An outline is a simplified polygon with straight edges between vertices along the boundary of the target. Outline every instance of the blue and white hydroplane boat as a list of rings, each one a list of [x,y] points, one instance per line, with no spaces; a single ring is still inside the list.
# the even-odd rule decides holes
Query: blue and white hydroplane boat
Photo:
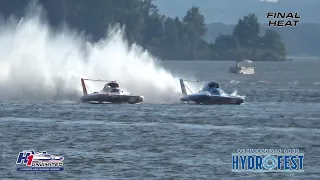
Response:
[[[187,102],[189,103],[190,101],[195,103],[198,104],[207,104],[205,105],[212,104],[230,104],[239,105],[245,102],[243,97],[230,94],[228,94],[225,92],[220,88],[220,84],[214,81],[208,82],[207,82],[201,90],[197,93],[192,93],[190,89],[185,85],[184,81],[188,81],[190,82],[190,80],[186,80],[180,79],[180,83],[183,96],[180,100],[180,101]],[[192,94],[187,95],[186,87],[191,93]],[[204,81],[200,81],[196,80],[198,81],[191,81],[192,82],[202,82]]]

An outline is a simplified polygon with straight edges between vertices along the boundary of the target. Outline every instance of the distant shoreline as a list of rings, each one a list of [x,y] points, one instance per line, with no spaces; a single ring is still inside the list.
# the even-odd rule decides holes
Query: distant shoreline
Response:
[[[286,59],[320,59],[320,57],[312,56],[290,56],[286,57]]]
[[[278,60],[270,61],[262,61],[260,60],[256,61],[252,60],[254,62],[287,62],[291,60],[318,60],[316,59],[320,60],[320,57],[305,57],[291,56],[293,57],[288,57],[283,61],[276,61]],[[159,59],[161,61],[169,61],[180,62],[178,61],[187,62],[201,62],[201,61],[203,62],[207,62],[211,61],[210,62],[214,61],[225,62],[236,62],[236,60],[163,60]]]
[[[290,56],[286,57],[284,61],[275,61],[277,60],[271,61],[259,61],[251,60],[254,62],[282,62],[289,61],[295,59],[312,60],[314,60],[319,59],[320,61],[320,57],[310,56]],[[158,59],[161,61],[193,61],[191,62],[198,61],[224,61],[228,62],[231,61],[235,62],[237,60],[207,60],[203,59],[195,60],[176,60],[172,59],[168,60],[170,59],[162,60],[164,59]]]

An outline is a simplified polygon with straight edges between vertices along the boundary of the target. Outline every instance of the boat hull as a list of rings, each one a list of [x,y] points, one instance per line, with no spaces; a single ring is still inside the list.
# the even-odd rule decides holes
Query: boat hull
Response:
[[[253,74],[255,73],[254,68],[245,68],[243,67],[239,68],[235,67],[231,67],[229,70],[230,73],[239,74]]]
[[[97,94],[92,94],[86,95],[81,98],[81,102],[90,103],[96,102],[101,103],[125,103],[134,104],[141,103],[143,102],[143,98],[142,96],[130,95],[117,95],[103,94],[95,93]]]
[[[185,102],[192,101],[196,103],[197,104],[211,105],[216,104],[228,104],[239,105],[243,103],[244,103],[244,99],[239,97],[233,97],[221,96],[203,95],[187,95],[189,96],[182,97],[180,100]]]

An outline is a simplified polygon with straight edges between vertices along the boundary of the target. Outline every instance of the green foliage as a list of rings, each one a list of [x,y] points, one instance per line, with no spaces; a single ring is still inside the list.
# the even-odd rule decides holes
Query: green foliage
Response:
[[[163,59],[180,60],[195,60],[200,59],[211,60],[235,60],[241,58],[256,60],[279,60],[285,57],[285,48],[278,34],[271,30],[266,31],[264,36],[260,36],[260,25],[257,18],[254,14],[250,14],[239,20],[231,35],[220,35],[213,44],[207,43],[202,39],[207,32],[207,28],[205,22],[205,18],[201,13],[199,8],[194,6],[190,8],[182,19],[166,17],[160,14],[158,8],[154,5],[153,0],[96,0],[92,1],[84,0],[37,0],[46,9],[46,16],[51,26],[57,28],[64,23],[66,23],[73,28],[76,28],[94,37],[93,40],[97,41],[106,36],[107,28],[115,23],[125,26],[125,35],[130,43],[137,43],[155,55]],[[0,0],[0,12],[6,17],[13,13],[18,16],[22,16],[24,8],[32,0]]]
[[[238,24],[234,27],[232,35],[221,35],[216,38],[215,45],[215,49],[217,53],[216,59],[228,60],[237,59],[250,59],[256,61],[277,61],[284,60],[286,54],[285,51],[285,47],[281,40],[280,35],[276,32],[272,30],[268,29],[262,37],[260,34],[260,24],[256,15],[250,14],[241,19],[239,19]],[[229,56],[225,54],[230,53]]]
[[[246,16],[245,15],[243,19],[239,19],[238,23],[235,27],[233,31],[233,36],[237,38],[239,41],[241,46],[251,48],[254,46],[254,42],[258,39],[259,39],[260,29],[260,24],[256,15],[252,14],[250,14]]]
[[[307,23],[301,22],[297,27],[291,28],[286,28],[268,27],[268,24],[263,24],[260,26],[261,34],[264,34],[266,30],[271,29],[277,32],[281,37],[282,42],[285,44],[285,49],[287,56],[305,56],[320,57],[320,53],[319,49],[320,45],[320,24],[312,23]],[[207,26],[208,30],[207,34],[203,38],[209,43],[214,43],[216,39],[221,33],[226,34],[232,34],[233,28],[234,30],[235,25],[228,25],[221,23],[212,23]]]

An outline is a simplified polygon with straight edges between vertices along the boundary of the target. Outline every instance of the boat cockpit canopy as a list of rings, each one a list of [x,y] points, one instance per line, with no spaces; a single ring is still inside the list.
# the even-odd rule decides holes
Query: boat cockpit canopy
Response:
[[[117,82],[113,81],[108,83],[104,86],[104,87],[102,91],[105,92],[120,92],[119,85]]]
[[[117,82],[113,81],[108,83],[105,85],[105,88],[109,86],[109,87],[114,88],[119,88],[119,84]]]
[[[203,87],[202,91],[207,91],[211,92],[213,90],[217,88],[221,88],[220,87],[219,83],[217,83],[213,81],[212,81],[208,83]]]
[[[213,81],[209,82],[207,85],[209,86],[207,87],[214,88],[220,88],[220,87],[219,83],[217,83]]]
[[[113,88],[109,91],[112,92],[120,92],[120,89],[116,88]]]
[[[221,89],[217,88],[214,88],[209,91],[211,93],[209,94],[216,95],[222,95],[224,93]]]

